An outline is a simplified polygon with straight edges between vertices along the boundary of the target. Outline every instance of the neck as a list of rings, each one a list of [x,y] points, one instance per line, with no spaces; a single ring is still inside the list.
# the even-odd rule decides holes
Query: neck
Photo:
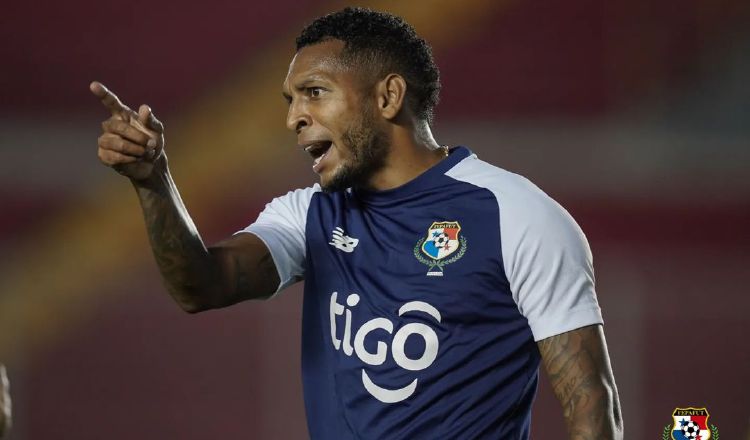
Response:
[[[386,158],[384,166],[370,178],[369,185],[370,189],[382,191],[398,187],[407,183],[420,175],[448,156],[447,147],[442,147],[436,142],[426,121],[422,121],[418,126],[395,126],[391,133],[391,148]]]

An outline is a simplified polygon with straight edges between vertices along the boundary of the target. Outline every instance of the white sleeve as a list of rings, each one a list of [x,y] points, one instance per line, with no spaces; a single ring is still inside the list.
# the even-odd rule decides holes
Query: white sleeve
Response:
[[[503,259],[505,271],[515,300],[521,313],[526,317],[536,341],[592,324],[599,324],[603,322],[594,287],[594,277],[592,255],[585,235],[567,211],[540,190],[534,187],[535,191],[528,193],[524,200],[500,202],[500,220]]]
[[[446,174],[452,177],[488,189],[495,195],[499,209],[502,259],[506,276],[509,282],[513,297],[520,311],[526,318],[536,341],[589,325],[603,323],[601,312],[595,293],[592,255],[585,236],[580,228],[566,210],[532,183],[523,177],[498,168],[470,156]]]
[[[259,215],[256,221],[237,233],[247,232],[258,236],[265,244],[269,250],[279,275],[280,283],[276,291],[277,293],[287,287],[304,278],[304,272],[306,252],[305,232],[308,208],[314,193],[321,191],[317,184],[313,187],[292,191],[283,196],[274,198]]]

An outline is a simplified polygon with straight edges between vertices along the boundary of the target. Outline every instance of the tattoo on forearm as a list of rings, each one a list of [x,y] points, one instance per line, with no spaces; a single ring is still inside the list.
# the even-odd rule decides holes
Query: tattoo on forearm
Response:
[[[154,255],[170,294],[185,310],[194,311],[227,306],[246,299],[264,298],[275,291],[279,282],[277,272],[271,255],[266,246],[257,238],[234,238],[229,239],[210,247],[206,247],[182,202],[175,186],[168,174],[158,183],[136,187],[143,210],[146,226]]]
[[[154,256],[171,293],[180,304],[189,299],[185,293],[194,291],[200,284],[201,271],[196,266],[205,263],[208,257],[207,251],[172,182],[168,180],[165,184],[148,189],[142,188],[137,189],[142,206],[147,230]]]
[[[538,344],[553,389],[563,407],[563,411],[570,433],[572,440],[618,439],[621,434],[621,425],[619,403],[606,350],[602,344],[603,338],[600,334],[601,330],[598,325],[583,328],[545,339]]]

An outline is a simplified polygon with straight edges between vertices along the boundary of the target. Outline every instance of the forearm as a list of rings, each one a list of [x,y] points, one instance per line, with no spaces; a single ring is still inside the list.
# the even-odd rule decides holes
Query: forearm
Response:
[[[185,311],[196,312],[212,307],[213,290],[218,289],[217,282],[219,270],[216,262],[207,249],[183,202],[166,166],[160,171],[155,173],[146,181],[133,181],[143,212],[146,227],[153,253],[169,293]]]
[[[623,439],[622,421],[616,388],[597,384],[599,385],[585,386],[575,394],[565,409],[564,414],[572,440],[581,440],[606,439],[619,440]]]
[[[164,126],[153,114],[149,106],[142,105],[136,113],[121,102],[118,97],[98,82],[92,82],[89,88],[112,113],[111,117],[102,123],[103,134],[98,138],[98,155],[101,162],[131,179],[140,201],[152,250],[169,293],[185,311],[195,312],[229,305],[245,299],[267,297],[275,290],[274,279],[278,286],[278,277],[269,251],[259,239],[230,239],[210,248],[206,247],[184,205],[169,172],[165,152]]]
[[[601,326],[594,325],[552,337],[540,342],[539,346],[550,382],[557,397],[561,403],[571,440],[621,440],[623,436],[623,425],[618,395]]]

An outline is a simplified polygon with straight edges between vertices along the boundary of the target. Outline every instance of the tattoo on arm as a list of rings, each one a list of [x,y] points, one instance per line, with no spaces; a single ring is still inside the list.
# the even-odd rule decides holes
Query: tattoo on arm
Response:
[[[189,310],[201,285],[205,283],[205,274],[210,257],[204,244],[182,201],[170,176],[166,174],[160,175],[157,183],[143,186],[135,185],[143,211],[147,231],[154,256],[170,293],[183,308]]]
[[[545,368],[554,391],[562,405],[571,440],[585,440],[622,439],[622,422],[619,401],[601,326],[595,325],[568,332],[542,340],[538,344]]]
[[[239,234],[245,237],[234,237],[207,248],[187,211],[169,174],[165,173],[153,182],[136,184],[153,253],[170,294],[185,311],[192,312],[226,306],[247,299],[268,297],[278,287],[278,276],[269,251],[260,239],[249,234]]]

